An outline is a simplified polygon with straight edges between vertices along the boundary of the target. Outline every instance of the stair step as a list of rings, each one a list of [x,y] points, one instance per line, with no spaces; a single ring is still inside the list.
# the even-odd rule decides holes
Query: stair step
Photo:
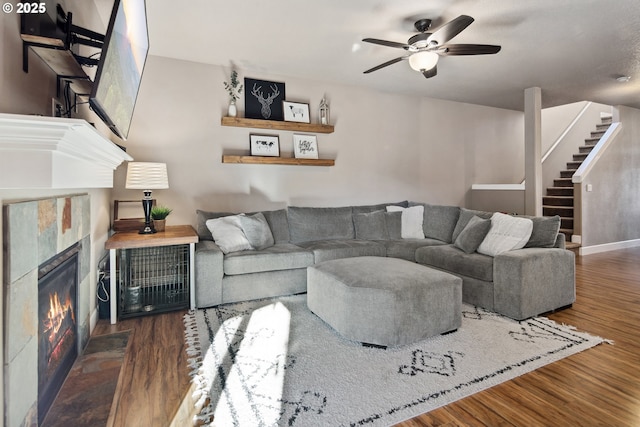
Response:
[[[574,196],[543,196],[543,205],[548,206],[565,206],[574,207]]]
[[[582,153],[588,154],[589,153],[593,150],[594,146],[580,146],[579,148],[579,152]]]
[[[576,255],[580,255],[578,251],[581,246],[581,244],[568,241],[566,241],[565,244],[565,249],[568,250],[573,251]]]
[[[601,124],[597,124],[596,127],[597,131],[602,131],[606,132],[606,129],[607,131],[611,124],[612,123],[605,123]]]
[[[573,159],[574,161],[578,161],[583,162],[586,158],[588,154],[586,153],[578,153],[580,154],[575,154],[573,155]]]
[[[561,178],[557,179],[554,179],[554,187],[573,187],[573,183],[571,178]]]
[[[610,116],[608,117],[601,118],[601,123],[606,124],[611,124],[612,122],[612,117]]]
[[[547,190],[547,195],[550,196],[573,196],[574,192],[573,187],[548,187]]]
[[[580,166],[582,163],[582,161],[572,161],[566,163],[568,171],[569,170],[577,170]]]
[[[576,169],[572,169],[574,170],[569,170],[561,171],[560,174],[560,178],[572,178],[576,171]]]
[[[593,145],[597,144],[597,142],[601,139],[599,138],[586,138],[585,141],[586,145]]]
[[[590,132],[591,139],[592,138],[597,138],[599,139],[605,134],[606,130],[601,130],[603,131],[598,130],[596,131],[594,131]]]
[[[574,226],[574,218],[570,217],[561,217],[561,223],[560,228],[565,229],[569,229],[573,230]]]
[[[549,206],[543,205],[543,216],[553,216],[558,215],[562,217],[573,217],[574,208],[567,206]]]
[[[572,229],[566,229],[562,228],[558,231],[561,233],[565,234],[566,238],[565,240],[568,241],[570,241],[572,235],[574,230]]]

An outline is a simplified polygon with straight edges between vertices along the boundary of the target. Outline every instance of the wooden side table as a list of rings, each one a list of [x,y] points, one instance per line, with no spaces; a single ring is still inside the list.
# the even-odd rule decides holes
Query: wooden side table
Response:
[[[117,232],[110,237],[105,244],[105,248],[110,251],[110,320],[111,324],[116,324],[118,316],[117,272],[117,251],[126,249],[162,247],[177,245],[189,245],[189,305],[191,309],[195,309],[195,296],[194,281],[195,277],[194,266],[195,243],[198,243],[198,235],[191,225],[180,225],[178,226],[167,226],[164,232],[143,235],[136,232]]]

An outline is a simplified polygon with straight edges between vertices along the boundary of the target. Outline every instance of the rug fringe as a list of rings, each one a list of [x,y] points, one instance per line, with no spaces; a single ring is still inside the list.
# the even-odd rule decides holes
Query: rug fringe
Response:
[[[187,361],[191,383],[195,386],[192,395],[195,402],[194,405],[199,414],[194,417],[193,421],[194,425],[202,425],[202,423],[211,423],[213,419],[213,408],[206,404],[209,396],[208,394],[209,386],[206,376],[202,375],[203,371],[203,359],[202,348],[197,329],[196,310],[191,310],[184,315],[183,319],[185,330],[185,342],[187,346],[186,351],[188,356]]]

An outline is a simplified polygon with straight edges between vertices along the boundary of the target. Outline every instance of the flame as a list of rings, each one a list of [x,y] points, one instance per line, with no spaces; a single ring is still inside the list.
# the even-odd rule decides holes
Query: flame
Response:
[[[55,342],[58,332],[63,325],[67,316],[70,315],[73,323],[75,324],[75,319],[73,311],[72,301],[70,296],[68,294],[63,304],[57,292],[49,295],[49,310],[46,317],[43,321],[45,331],[49,333],[49,340],[52,344]]]

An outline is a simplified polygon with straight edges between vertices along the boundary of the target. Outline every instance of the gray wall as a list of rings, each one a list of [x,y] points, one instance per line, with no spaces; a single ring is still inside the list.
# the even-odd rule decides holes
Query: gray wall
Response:
[[[586,177],[583,178],[582,189],[582,246],[586,247],[640,239],[640,193],[638,189],[640,181],[640,110],[627,107],[618,107],[622,129],[614,141],[605,151]],[[591,183],[593,191],[589,192],[583,191]]]
[[[149,56],[126,151],[138,161],[167,161],[171,189],[154,191],[157,202],[175,208],[167,224],[195,223],[195,209],[240,211],[277,208],[289,205],[335,206],[409,199],[445,204],[463,205],[467,202],[469,186],[475,181],[511,180],[523,174],[522,113],[513,111],[432,99],[377,92],[363,88],[239,70],[239,76],[286,82],[286,99],[309,103],[312,120],[316,119],[318,104],[325,93],[330,103],[331,121],[336,126],[333,134],[317,134],[320,157],[336,158],[335,167],[317,167],[221,164],[222,154],[248,153],[250,133],[278,134],[280,138],[280,148],[283,155],[292,155],[292,132],[226,127],[220,126],[220,117],[226,114],[227,98],[222,82],[228,79],[228,69],[154,56]],[[123,189],[126,170],[124,165],[117,170],[114,191],[114,199],[139,199],[141,192]],[[244,110],[243,96],[238,105],[241,116]]]

